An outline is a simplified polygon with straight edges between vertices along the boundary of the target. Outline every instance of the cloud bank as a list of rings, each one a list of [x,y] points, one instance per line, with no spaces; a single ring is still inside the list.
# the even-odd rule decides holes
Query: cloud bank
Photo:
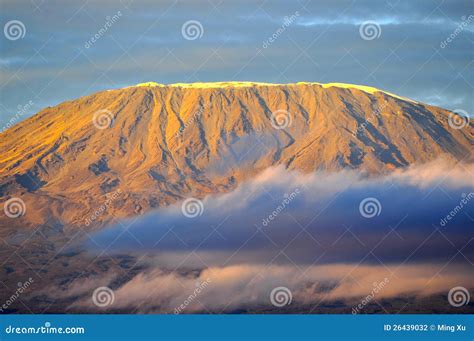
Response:
[[[371,300],[372,304],[396,297],[405,296],[420,298],[435,294],[446,295],[450,288],[461,285],[469,287],[473,279],[467,268],[457,265],[446,268],[442,266],[429,264],[417,265],[404,265],[387,267],[380,265],[375,266],[337,264],[333,265],[312,266],[302,269],[292,266],[278,266],[236,265],[224,267],[211,267],[196,273],[186,273],[174,272],[157,269],[140,273],[121,286],[114,286],[112,281],[121,275],[88,278],[70,288],[56,288],[49,290],[47,294],[61,297],[76,296],[80,297],[69,309],[97,310],[90,297],[95,289],[102,286],[113,287],[114,302],[101,310],[106,311],[130,310],[136,313],[192,313],[201,312],[226,313],[258,308],[263,309],[276,309],[272,302],[272,291],[276,288],[285,287],[291,295],[291,301],[283,308],[306,307],[308,312],[330,302],[339,301],[348,313],[376,288],[380,288]],[[363,312],[363,307],[357,312]]]
[[[471,270],[474,259],[472,222],[474,197],[473,166],[439,161],[396,171],[384,176],[372,177],[354,171],[302,174],[278,168],[267,169],[250,181],[243,183],[230,193],[208,196],[201,201],[191,198],[132,221],[127,221],[93,235],[94,243],[87,245],[90,255],[98,253],[134,255],[139,260],[136,271],[125,273],[113,267],[100,274],[90,273],[79,280],[47,288],[41,294],[67,301],[69,311],[91,312],[98,309],[91,298],[98,287],[108,287],[113,293],[113,303],[99,309],[108,312],[156,313],[216,313],[296,311],[331,311],[364,313],[376,309],[388,302],[438,298],[437,304],[445,304],[447,292],[456,285],[471,288],[474,278]],[[279,306],[274,291],[278,289],[285,305]],[[453,216],[443,224],[439,224],[447,214]]]
[[[112,253],[149,252],[159,255],[163,265],[174,268],[177,264],[203,267],[245,263],[266,264],[271,261],[284,264],[340,263],[355,262],[375,263],[381,261],[385,263],[446,261],[456,256],[459,251],[467,257],[474,257],[474,251],[468,242],[474,235],[472,227],[474,187],[472,174],[474,170],[472,165],[453,165],[445,161],[440,161],[396,171],[388,175],[374,178],[352,171],[304,174],[286,171],[282,168],[266,169],[253,180],[243,183],[230,193],[210,196],[202,199],[191,198],[137,219],[123,222],[93,235],[94,242],[89,245],[91,251],[104,249]],[[192,216],[184,214],[189,210],[195,209]],[[198,261],[189,254],[200,255]],[[444,217],[451,215],[448,222]],[[196,205],[187,207],[189,202]]]

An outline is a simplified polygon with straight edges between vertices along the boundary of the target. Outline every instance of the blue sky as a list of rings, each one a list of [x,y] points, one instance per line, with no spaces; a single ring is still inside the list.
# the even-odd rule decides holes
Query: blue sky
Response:
[[[354,83],[373,86],[407,97],[453,110],[460,109],[472,114],[474,107],[473,93],[474,81],[474,1],[310,1],[306,0],[284,1],[245,0],[235,1],[152,1],[146,0],[96,1],[0,0],[0,15],[3,33],[0,37],[0,126],[13,119],[16,123],[45,107],[105,89],[122,87],[148,81],[163,83],[237,80],[284,83],[301,81]],[[11,20],[19,20],[25,26],[20,38],[13,40],[5,31]],[[186,39],[182,31],[183,25],[192,19],[200,24],[196,39]],[[360,29],[369,20],[376,35],[364,40]],[[90,43],[96,33],[100,38]],[[18,109],[29,104],[25,111]]]

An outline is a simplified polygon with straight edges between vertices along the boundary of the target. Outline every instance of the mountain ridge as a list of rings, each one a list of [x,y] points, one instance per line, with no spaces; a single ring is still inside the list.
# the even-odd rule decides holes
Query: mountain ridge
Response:
[[[216,83],[207,83],[208,87],[200,87],[202,83],[187,86],[145,85],[103,91],[45,109],[2,133],[0,143],[0,202],[12,197],[22,197],[30,208],[28,214],[18,220],[25,224],[44,224],[53,217],[63,225],[84,225],[84,219],[105,201],[106,195],[120,190],[121,194],[97,221],[100,226],[115,218],[133,216],[174,202],[188,196],[202,197],[207,194],[228,191],[267,167],[282,165],[289,170],[308,172],[319,170],[335,171],[350,168],[376,174],[446,156],[455,160],[472,161],[470,126],[465,129],[454,129],[448,125],[449,111],[420,103],[378,90],[361,89],[356,86],[324,86],[313,83],[261,86],[251,82],[241,82],[215,88]]]
[[[376,92],[381,92],[400,99],[417,103],[416,101],[408,98],[399,96],[384,90],[370,86],[345,83],[341,83],[333,82],[329,83],[309,82],[283,83],[252,82],[250,81],[233,81],[211,82],[181,83],[175,83],[165,84],[149,81],[151,82],[146,82],[127,87],[125,88],[138,87],[170,87],[193,88],[209,89],[213,88],[234,87],[250,87],[257,86],[261,87],[282,86],[314,85],[320,86],[324,88],[336,87],[338,88],[357,89],[372,94]]]

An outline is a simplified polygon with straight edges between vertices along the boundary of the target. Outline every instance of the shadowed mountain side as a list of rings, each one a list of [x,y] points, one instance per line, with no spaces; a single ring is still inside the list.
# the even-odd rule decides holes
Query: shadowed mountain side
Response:
[[[150,83],[144,85],[102,92],[50,107],[1,134],[0,145],[0,203],[11,197],[20,197],[26,204],[27,212],[23,217],[13,220],[1,215],[0,224],[6,229],[19,224],[24,226],[50,223],[68,226],[101,226],[116,218],[130,217],[158,207],[165,206],[187,196],[203,197],[207,194],[228,191],[267,167],[282,165],[289,170],[308,172],[351,168],[374,174],[432,160],[442,155],[467,162],[472,161],[472,125],[458,130],[448,126],[449,111],[422,104],[371,88],[339,84],[302,83],[283,85],[248,83],[221,83],[161,85]],[[95,214],[95,218],[87,224],[87,218]]]

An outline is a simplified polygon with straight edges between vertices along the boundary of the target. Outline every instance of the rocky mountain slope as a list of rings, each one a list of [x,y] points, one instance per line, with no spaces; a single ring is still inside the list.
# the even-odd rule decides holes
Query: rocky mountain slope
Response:
[[[147,83],[122,89],[105,91],[47,108],[19,124],[0,134],[0,203],[14,197],[25,201],[26,213],[16,220],[0,215],[0,226],[51,224],[59,226],[100,226],[116,218],[132,216],[171,203],[188,196],[202,197],[209,193],[228,191],[245,179],[269,166],[282,165],[288,169],[306,172],[355,168],[375,174],[415,163],[427,162],[443,155],[468,162],[472,161],[472,126],[454,130],[448,123],[449,111],[409,100],[369,87],[341,84],[302,83],[282,85],[258,83],[232,82],[161,85],[156,83]]]

